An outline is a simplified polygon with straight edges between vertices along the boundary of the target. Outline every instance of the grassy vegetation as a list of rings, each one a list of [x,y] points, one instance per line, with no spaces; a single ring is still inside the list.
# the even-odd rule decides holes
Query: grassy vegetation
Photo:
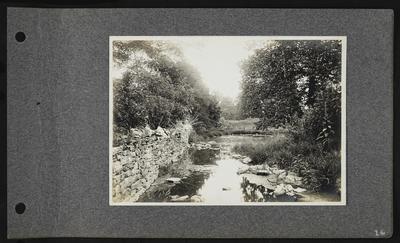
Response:
[[[246,134],[251,135],[273,135],[276,131],[283,132],[280,130],[268,130],[270,131],[257,130],[255,124],[259,119],[257,118],[250,118],[243,120],[221,120],[222,124],[220,128],[214,128],[202,131],[203,132],[195,132],[190,135],[190,142],[195,142],[204,140],[210,138],[226,135],[242,135]]]
[[[214,129],[210,129],[208,130],[203,132],[199,134],[195,132],[192,133],[189,138],[189,142],[196,142],[204,140],[210,138],[226,135],[242,135],[246,134],[255,135],[271,135],[272,133],[268,131],[252,130],[232,130]]]
[[[281,134],[277,134],[272,137],[268,137],[264,142],[251,142],[239,144],[234,147],[235,152],[248,156],[252,159],[252,163],[257,164],[277,165],[281,168],[293,171],[299,174],[299,176],[303,177],[304,183],[309,189],[316,191],[334,189],[337,179],[340,178],[340,157],[338,152],[325,152],[322,147],[316,144],[313,144],[303,141],[295,143],[291,137]]]
[[[249,119],[239,120],[223,120],[221,121],[222,125],[222,127],[224,130],[228,130],[235,131],[235,130],[240,131],[252,131],[257,130],[255,124],[260,120],[257,118],[247,118]]]

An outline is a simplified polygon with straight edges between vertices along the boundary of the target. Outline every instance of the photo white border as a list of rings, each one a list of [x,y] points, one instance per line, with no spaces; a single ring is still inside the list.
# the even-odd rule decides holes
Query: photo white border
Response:
[[[109,206],[345,206],[347,201],[346,194],[347,194],[346,189],[347,184],[346,179],[347,178],[346,169],[346,86],[347,36],[110,36],[109,39],[109,163]],[[341,59],[341,157],[341,201],[337,202],[247,202],[231,204],[202,203],[186,202],[126,202],[116,203],[112,201],[112,159],[113,137],[113,82],[112,77],[113,59],[112,42],[115,40],[167,40],[178,39],[184,39],[224,38],[236,38],[252,40],[339,40],[342,42]]]

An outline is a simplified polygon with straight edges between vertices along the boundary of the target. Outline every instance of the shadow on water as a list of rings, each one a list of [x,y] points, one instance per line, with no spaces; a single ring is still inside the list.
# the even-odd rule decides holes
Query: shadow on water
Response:
[[[199,172],[194,172],[187,177],[182,179],[179,183],[175,184],[171,183],[163,183],[158,185],[154,188],[152,188],[142,195],[139,201],[146,202],[166,202],[170,201],[169,199],[171,195],[186,196],[186,195],[191,196],[196,195],[197,191],[203,185],[205,180],[209,177],[209,173]]]
[[[186,178],[182,179],[182,181],[171,188],[170,193],[171,191],[171,195],[177,195],[182,196],[187,195],[192,196],[196,194],[199,188],[203,185],[205,180],[208,179],[209,175],[208,173],[198,172],[194,172]]]
[[[218,158],[218,156],[220,152],[219,150],[210,149],[206,149],[196,150],[195,149],[191,151],[191,158],[193,162],[193,164],[198,165],[215,165]]]

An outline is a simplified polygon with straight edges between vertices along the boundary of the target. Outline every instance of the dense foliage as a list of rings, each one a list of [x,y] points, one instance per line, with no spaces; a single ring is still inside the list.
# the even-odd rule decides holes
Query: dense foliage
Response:
[[[254,163],[262,163],[275,164],[282,168],[286,168],[296,172],[303,177],[304,183],[311,189],[316,191],[335,187],[339,191],[340,179],[340,135],[341,121],[340,117],[341,105],[341,45],[340,41],[301,40],[297,41],[281,40],[267,43],[264,47],[259,49],[247,60],[243,64],[243,71],[242,90],[240,102],[240,112],[245,117],[255,117],[260,119],[256,126],[260,129],[271,129],[271,127],[282,127],[288,131],[286,138],[270,143],[237,145],[234,149],[251,157]]]
[[[243,65],[243,75],[241,101],[241,112],[244,117],[257,117],[261,119],[257,128],[266,129],[271,126],[292,127],[297,139],[308,139],[315,142],[320,142],[328,148],[338,147],[340,135],[340,99],[341,89],[340,85],[341,61],[341,46],[340,41],[301,40],[297,41],[280,40],[268,43],[264,48],[258,49]]]
[[[159,126],[166,128],[174,126],[180,120],[190,119],[198,132],[219,125],[220,111],[217,100],[209,94],[208,90],[202,83],[199,74],[186,62],[179,49],[167,42],[154,41],[113,41],[113,60],[120,69],[124,71],[122,78],[114,80],[113,84],[114,124],[119,128],[127,129],[149,125],[153,129]]]
[[[219,105],[221,109],[221,116],[226,120],[237,120],[241,119],[238,105],[233,98],[229,97],[225,97],[221,95],[219,95]]]

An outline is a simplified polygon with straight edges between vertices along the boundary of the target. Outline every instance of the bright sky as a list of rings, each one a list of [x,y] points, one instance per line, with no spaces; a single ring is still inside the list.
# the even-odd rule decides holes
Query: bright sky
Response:
[[[203,82],[207,85],[211,92],[215,92],[227,97],[236,98],[240,91],[241,70],[240,67],[241,62],[253,53],[254,49],[258,48],[265,44],[267,40],[254,39],[235,37],[209,37],[187,38],[172,37],[171,39],[165,38],[164,41],[168,40],[172,43],[176,44],[181,50],[187,61],[198,70],[202,78]],[[113,70],[113,77],[120,76],[123,70]]]
[[[174,41],[181,49],[187,61],[193,65],[199,72],[203,80],[210,90],[218,93],[224,96],[235,98],[239,94],[241,75],[240,63],[244,60],[252,53],[252,43],[243,39],[224,37],[226,38],[219,37],[221,38],[206,38],[193,40],[185,39]]]

